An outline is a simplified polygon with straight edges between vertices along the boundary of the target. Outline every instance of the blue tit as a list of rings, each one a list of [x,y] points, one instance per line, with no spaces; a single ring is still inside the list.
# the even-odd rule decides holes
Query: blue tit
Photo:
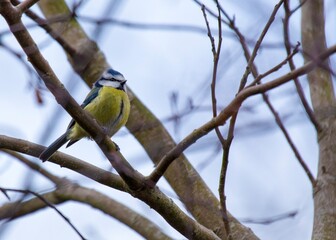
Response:
[[[130,102],[126,92],[125,84],[126,80],[122,74],[112,69],[107,69],[102,75],[94,84],[92,89],[87,96],[81,106],[86,111],[101,124],[107,134],[111,137],[127,122],[130,110]],[[88,133],[78,124],[72,119],[65,133],[57,139],[48,147],[42,152],[39,158],[44,161],[48,160],[61,146],[68,142],[67,147],[68,147],[84,137],[90,137]]]

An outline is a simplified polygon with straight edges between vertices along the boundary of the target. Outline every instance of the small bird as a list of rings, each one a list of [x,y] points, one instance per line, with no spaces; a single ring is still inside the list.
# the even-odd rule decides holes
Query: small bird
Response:
[[[81,106],[85,110],[102,125],[107,135],[111,137],[127,122],[130,110],[130,102],[126,92],[125,85],[126,81],[123,75],[117,71],[112,69],[107,69],[94,84],[92,89],[87,96]],[[67,147],[68,147],[84,137],[90,137],[88,133],[78,124],[72,119],[65,133],[57,139],[40,154],[39,158],[44,161],[48,160],[61,146],[68,142]]]

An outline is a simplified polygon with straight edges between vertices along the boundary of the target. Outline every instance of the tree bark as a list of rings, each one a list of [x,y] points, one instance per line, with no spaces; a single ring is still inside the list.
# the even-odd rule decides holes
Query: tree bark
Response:
[[[319,158],[317,184],[314,189],[314,222],[312,239],[322,239],[327,240],[335,239],[336,233],[336,107],[334,91],[330,71],[330,64],[328,59],[319,63],[320,67],[309,73],[308,76],[311,98],[314,112],[321,127],[320,131],[317,133],[319,149]],[[307,0],[302,7],[302,16],[301,20],[302,32],[302,42],[304,57],[306,62],[313,59],[327,48],[326,43],[324,25],[324,4],[323,0]]]

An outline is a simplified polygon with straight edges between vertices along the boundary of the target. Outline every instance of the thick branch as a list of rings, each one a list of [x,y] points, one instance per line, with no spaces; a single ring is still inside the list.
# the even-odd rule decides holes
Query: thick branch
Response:
[[[165,174],[166,179],[178,195],[189,211],[195,218],[199,222],[205,226],[212,229],[220,238],[225,238],[224,226],[219,208],[219,203],[216,197],[210,190],[193,167],[187,160],[184,155],[180,155],[179,159]],[[129,119],[126,126],[129,130],[145,149],[148,155],[154,163],[158,163],[162,156],[170,150],[175,144],[172,138],[161,123],[140,100],[136,96],[129,88],[128,92],[131,100],[131,110]],[[104,56],[97,48],[95,54],[91,54],[95,58],[89,62],[85,71],[77,71],[84,80],[90,85],[102,71],[104,66],[108,65]],[[89,43],[88,39],[82,28],[76,23],[67,25],[65,31],[60,33],[64,40],[72,44],[75,49],[86,49],[87,45],[79,43]],[[66,4],[62,1],[44,1],[39,5],[48,19],[61,15],[69,15],[69,9],[63,6]],[[249,239],[257,239],[251,230],[245,227],[230,215],[231,222],[234,222],[232,231],[237,238],[248,236]],[[73,65],[74,69],[77,69],[76,62],[73,60],[74,56],[69,55],[70,61]],[[63,7],[58,7],[59,3]]]
[[[74,119],[78,123],[86,130],[99,146],[103,152],[123,179],[131,188],[136,189],[141,188],[143,181],[142,182],[143,177],[135,170],[131,166],[123,157],[119,152],[115,154],[116,150],[115,145],[111,140],[104,132],[97,122],[82,109],[70,95],[61,83],[49,65],[40,52],[31,36],[22,22],[20,13],[17,10],[8,0],[7,2],[2,4],[1,13],[7,22],[13,34],[26,54],[29,60],[47,87],[55,97],[57,101]]]
[[[166,196],[157,188],[153,188],[151,189],[147,188],[137,191],[133,191],[127,187],[127,185],[116,175],[74,158],[62,153],[56,153],[54,158],[50,160],[63,167],[66,167],[107,186],[115,188],[119,190],[127,192],[149,205],[153,209],[157,211],[169,224],[186,237],[192,239],[219,239],[213,232],[201,225],[195,221],[182,211],[178,207],[171,199]],[[0,135],[0,148],[2,148],[27,154],[33,156],[37,156],[41,153],[42,146],[2,135]]]
[[[100,127],[89,115],[84,112],[64,88],[48,64],[39,51],[30,35],[22,23],[19,15],[9,1],[3,4],[0,12],[4,17],[10,26],[19,26],[20,31],[11,27],[11,30],[21,46],[24,50],[32,64],[40,76],[44,81],[49,90],[53,93],[57,100],[84,129],[89,133],[99,146],[123,179],[131,189],[138,189],[142,188],[144,182],[142,176],[132,168],[122,156],[116,153],[114,144],[104,133]],[[194,239],[218,239],[215,234],[193,220],[184,213],[171,201],[157,189],[144,189],[143,191],[133,192],[135,196],[144,201],[161,214],[166,220],[186,237]],[[157,201],[158,197],[162,201]]]
[[[112,173],[99,168],[87,162],[81,161],[81,160],[71,156],[63,153],[57,152],[49,161],[54,163],[58,165],[69,169],[81,174],[95,181],[107,186],[123,191],[127,191],[127,186],[118,175]],[[0,135],[0,149],[6,149],[26,154],[31,156],[38,157],[41,152],[44,148],[43,146],[36,144],[23,140],[10,137],[4,135]]]
[[[95,190],[79,186],[68,181],[68,183],[54,191],[41,195],[45,200],[52,204],[57,205],[71,200],[83,203],[100,210],[106,214],[117,219],[137,232],[146,239],[169,240],[170,238],[162,232],[158,226],[149,220],[122,204]],[[46,204],[38,198],[33,198],[24,202],[14,202],[6,204],[0,207],[0,220],[7,219],[7,218],[12,219],[18,218],[45,208]]]
[[[318,131],[319,157],[317,185],[314,189],[314,216],[313,235],[312,239],[320,239],[331,240],[335,238],[336,234],[336,213],[335,209],[336,203],[336,147],[336,117],[335,113],[336,105],[333,82],[329,71],[330,67],[329,59],[328,58],[318,64],[320,67],[308,74],[311,99],[315,115],[320,127],[320,131]],[[323,0],[305,1],[302,7],[301,21],[302,33],[302,43],[305,61],[306,62],[316,58],[319,53],[325,51],[326,47],[324,16],[324,7]]]

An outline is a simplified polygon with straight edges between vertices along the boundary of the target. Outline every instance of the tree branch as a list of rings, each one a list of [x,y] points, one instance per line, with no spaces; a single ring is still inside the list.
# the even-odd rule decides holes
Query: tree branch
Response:
[[[99,168],[89,163],[76,158],[66,154],[60,152],[56,152],[53,158],[48,161],[58,165],[74,171],[104,185],[123,191],[127,191],[127,186],[118,175],[112,173]],[[38,157],[41,152],[44,148],[43,146],[19,139],[10,137],[4,135],[0,135],[0,149],[6,149],[26,154],[31,156]]]
[[[198,239],[219,239],[213,232],[198,223],[183,212],[178,207],[173,201],[165,195],[157,188],[145,188],[137,191],[133,191],[122,181],[120,177],[116,175],[101,169],[75,158],[62,153],[56,153],[54,157],[50,161],[55,163],[63,167],[69,168],[102,184],[128,193],[144,202],[157,212],[173,227],[187,238]],[[2,148],[12,150],[33,156],[37,156],[41,153],[42,146],[2,135],[0,135],[0,149]]]
[[[211,31],[207,17],[204,4],[202,6],[202,10],[208,32],[208,36],[212,47],[213,61],[214,62],[213,67],[211,86],[211,91],[212,109],[213,117],[217,117],[217,107],[216,90],[217,72],[219,61],[222,43],[222,21],[220,8],[219,3],[217,0],[214,2],[216,2],[218,13],[218,19],[217,17],[219,35],[218,38],[218,43],[216,48],[214,38],[212,35]],[[225,182],[228,163],[228,149],[225,148],[229,140],[225,140],[220,131],[218,125],[215,129],[216,135],[218,139],[222,146],[223,154],[222,165],[220,173],[219,184],[218,190],[220,199],[221,209],[222,216],[227,236],[228,239],[232,239],[229,222],[228,213],[226,205],[225,186]]]
[[[21,13],[22,15],[25,12],[31,7],[39,1],[40,0],[24,0],[24,1],[20,3],[20,4],[16,6],[17,8]]]
[[[319,131],[321,127],[319,125],[318,121],[317,121],[313,111],[309,105],[307,100],[302,89],[299,79],[294,79],[294,82],[299,96],[302,104],[310,120],[313,124],[316,130]],[[295,10],[291,11],[290,12],[289,5],[289,0],[284,1],[285,16],[283,20],[284,37],[284,41],[285,47],[287,54],[288,55],[291,51],[290,36],[289,27],[289,23],[291,15],[295,12]],[[296,68],[293,59],[289,59],[288,64],[290,68],[292,71]]]
[[[314,189],[314,219],[312,239],[319,239],[332,240],[336,235],[336,216],[335,212],[336,200],[336,180],[335,182],[336,170],[335,158],[336,154],[336,129],[335,112],[336,106],[335,91],[332,78],[329,70],[330,66],[329,58],[327,58],[320,62],[318,68],[308,74],[310,93],[314,113],[321,128],[317,133],[319,152],[318,172],[317,177],[317,183]],[[325,13],[323,0],[316,0],[314,1],[306,1],[302,6],[301,11],[301,32],[304,57],[305,62],[311,61],[316,59],[320,52],[324,52],[327,48],[325,32]]]
[[[253,82],[252,82],[246,87],[250,87],[260,83],[261,80],[267,76],[277,71],[286,64],[291,61],[294,61],[292,60],[294,56],[294,55],[298,53],[299,51],[300,43],[297,43],[297,44],[294,48],[292,52],[289,51],[286,58],[278,64],[270,69],[264,73],[260,74],[255,78]],[[294,68],[290,71],[295,70],[295,68]]]
[[[292,59],[292,54],[296,53],[295,48],[291,55],[289,50],[285,60],[281,63],[276,66],[265,73],[260,75],[259,74],[256,67],[253,62],[250,61],[257,52],[256,48],[259,48],[262,41],[270,26],[274,19],[276,13],[281,5],[285,1],[280,1],[275,7],[272,13],[257,42],[251,56],[244,37],[240,32],[236,26],[233,20],[229,18],[228,13],[227,15],[223,9],[223,11],[228,19],[230,24],[229,26],[237,35],[240,41],[242,47],[244,51],[246,60],[248,61],[248,67],[250,62],[252,63],[251,68],[247,67],[247,70],[250,69],[255,79],[250,85],[251,86],[254,84],[259,83],[261,79],[271,73],[278,68],[279,68],[287,61]],[[291,148],[299,162],[307,174],[313,185],[314,185],[315,181],[313,176],[310,172],[303,159],[295,146],[280,117],[271,103],[266,93],[262,93],[262,97],[267,106],[273,115],[277,124],[284,135]],[[250,71],[246,71],[241,81],[240,89],[245,86],[247,77]],[[230,120],[232,121],[235,117]]]
[[[15,219],[37,211],[43,209],[47,206],[46,202],[47,202],[53,205],[58,205],[71,200],[83,203],[95,208],[127,225],[146,239],[169,240],[171,238],[164,234],[160,228],[153,222],[124,205],[93,189],[86,188],[73,183],[67,180],[67,184],[60,186],[54,191],[40,195],[41,198],[37,197],[23,202],[14,202],[5,204],[0,207],[0,220],[7,219]],[[45,201],[41,201],[42,197]]]
[[[64,214],[54,206],[54,205],[41,195],[33,191],[29,190],[12,189],[8,188],[1,188],[0,186],[0,190],[4,192],[17,192],[25,194],[31,194],[37,197],[37,199],[38,199],[43,202],[43,204],[51,208],[57,212],[77,234],[80,238],[84,240],[86,239]],[[10,208],[5,209],[4,213],[9,213],[10,215],[18,210],[17,209],[17,208],[20,203],[15,203],[13,209],[13,206]],[[0,209],[1,211],[1,207]]]
[[[226,236],[218,201],[216,197],[211,191],[184,155],[180,155],[179,160],[175,162],[165,174],[166,179],[175,191],[188,210],[198,222],[211,229],[222,239]],[[162,124],[140,100],[136,96],[128,87],[128,93],[131,100],[131,109],[130,116],[126,125],[129,130],[144,148],[148,155],[154,163],[158,163],[162,156],[172,148],[175,144],[172,138]],[[93,80],[97,78],[107,64],[105,57],[100,51],[97,46],[88,61],[88,65],[80,71],[75,71],[85,80],[88,85],[92,84]],[[62,33],[62,37],[73,46],[77,50],[89,48],[92,44],[79,24],[73,18],[74,24],[68,24]],[[69,10],[63,0],[59,1],[48,1],[48,5],[41,1],[39,5],[48,19],[60,15],[69,15]],[[246,237],[247,236],[251,239],[258,239],[251,230],[238,222],[235,218],[229,215],[231,221],[233,222],[232,233],[236,238]],[[76,62],[70,54],[69,56],[70,62],[76,70],[77,69]],[[57,29],[53,25],[53,29]],[[205,202],[205,195],[207,200]]]
[[[115,144],[111,140],[104,132],[99,124],[80,107],[77,103],[70,95],[61,83],[49,65],[40,52],[21,20],[21,15],[12,4],[8,1],[2,4],[2,11],[0,11],[10,27],[11,31],[26,54],[29,60],[41,78],[45,83],[47,87],[55,97],[58,103],[73,117],[76,122],[82,126],[84,130],[86,130],[99,146],[105,155],[109,160],[122,178],[128,184],[130,188],[137,189],[141,188],[143,185],[142,175],[135,170],[123,157],[119,152],[115,154],[116,150]]]
[[[0,149],[0,151],[1,151],[13,157],[21,162],[31,169],[37,172],[51,181],[56,185],[60,185],[60,186],[65,184],[68,183],[68,180],[58,177],[55,175],[44,169],[43,167],[32,162],[22,155],[17,152],[5,149]]]
[[[280,0],[275,6],[273,11],[272,11],[271,15],[268,20],[253,49],[252,53],[249,58],[245,59],[248,61],[245,72],[243,75],[238,91],[242,90],[246,84],[248,75],[249,75],[251,71],[256,79],[257,75],[257,69],[254,63],[254,61],[257,55],[257,53],[265,36],[274,20],[276,15],[284,0]],[[245,56],[249,55],[246,52]]]
[[[306,74],[311,71],[316,67],[323,61],[332,54],[336,52],[336,45],[329,48],[315,59],[306,63],[306,64],[299,68],[271,81],[256,86],[252,86],[244,89],[238,93],[234,99],[221,111],[217,117],[213,118],[209,121],[191,133],[187,136],[179,143],[173,148],[162,158],[157,166],[153,172],[148,176],[148,181],[157,182],[167,169],[172,162],[184,151],[191,145],[214,129],[216,126],[224,125],[229,118],[236,112],[244,101],[248,98],[254,95],[266,92],[288,82],[297,77]]]

